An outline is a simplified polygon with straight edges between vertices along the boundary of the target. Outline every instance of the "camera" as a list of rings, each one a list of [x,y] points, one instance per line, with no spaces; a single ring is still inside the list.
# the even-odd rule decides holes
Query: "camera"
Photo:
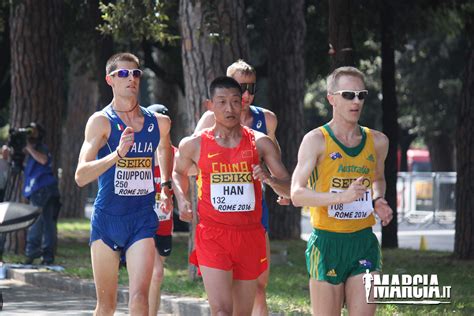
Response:
[[[9,130],[8,146],[13,149],[12,162],[15,165],[20,167],[22,164],[25,157],[23,150],[26,146],[27,142],[27,138],[33,133],[33,127],[28,126],[21,128],[13,129],[13,128]]]

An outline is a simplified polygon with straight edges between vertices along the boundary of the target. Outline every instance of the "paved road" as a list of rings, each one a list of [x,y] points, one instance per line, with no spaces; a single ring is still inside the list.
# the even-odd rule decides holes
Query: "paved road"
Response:
[[[398,231],[398,235],[399,247],[402,248],[419,249],[421,237],[424,236],[427,245],[427,249],[432,250],[449,251],[453,251],[454,247],[454,224],[441,226],[436,224],[427,225],[423,226],[413,225],[404,222],[399,224]],[[307,240],[312,230],[309,218],[306,214],[302,214],[301,223],[302,233],[301,235],[302,239]],[[376,224],[374,227],[374,231],[380,242],[381,236],[381,232],[380,224]]]
[[[3,297],[3,310],[0,311],[0,316],[23,315],[46,316],[61,315],[72,315],[77,316],[88,315],[92,315],[96,302],[95,298],[86,297],[71,293],[34,286],[18,281],[11,279],[0,280],[0,291]],[[123,303],[118,303],[115,314],[120,316],[129,315],[127,304]],[[168,313],[158,312],[160,316],[169,315],[173,315]]]
[[[35,287],[15,280],[7,279],[5,280],[0,280],[0,290],[3,296],[3,309],[0,313],[2,316],[7,315],[33,315],[37,316],[48,315],[91,315],[95,307],[95,299],[74,295],[69,293],[42,288]],[[128,315],[125,304],[119,304],[115,315]]]

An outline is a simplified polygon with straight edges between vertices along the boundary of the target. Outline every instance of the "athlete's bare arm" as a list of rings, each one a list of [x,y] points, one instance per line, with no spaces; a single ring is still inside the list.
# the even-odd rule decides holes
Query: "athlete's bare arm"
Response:
[[[276,146],[270,138],[262,133],[255,131],[256,144],[259,155],[271,174],[269,174],[262,165],[253,165],[253,176],[263,182],[271,186],[274,191],[279,195],[288,198],[290,197],[290,175],[281,161],[279,152]]]
[[[388,138],[383,133],[373,130],[370,131],[373,133],[374,144],[376,153],[376,166],[373,184],[372,186],[373,192],[373,199],[378,198],[374,206],[375,212],[381,220],[383,226],[388,225],[391,220],[393,216],[393,212],[384,197],[385,196],[386,184],[384,173],[385,160],[387,156],[389,143]]]
[[[276,116],[273,112],[266,109],[263,109],[267,130],[267,134],[277,147],[281,155],[281,149],[279,145],[278,141],[276,137],[276,131],[278,123],[277,117]]]
[[[81,187],[95,180],[102,174],[115,164],[119,159],[119,154],[123,157],[127,154],[134,141],[134,129],[128,126],[122,133],[118,148],[111,148],[111,153],[103,158],[96,160],[99,149],[103,147],[106,143],[111,131],[111,127],[107,118],[99,112],[95,112],[88,120],[85,131],[85,138],[80,153],[75,176],[76,183]]]
[[[173,167],[173,150],[171,146],[170,134],[171,122],[170,118],[164,115],[155,113],[157,118],[160,132],[160,141],[157,148],[161,177],[161,181],[164,182],[171,180],[171,175]],[[164,212],[169,212],[173,209],[172,200],[172,196],[170,191],[167,186],[162,186],[160,196],[162,201],[161,206]]]
[[[363,196],[367,188],[362,183],[363,176],[354,181],[346,191],[342,193],[317,192],[307,187],[308,180],[315,167],[324,159],[325,147],[325,140],[322,132],[318,129],[314,129],[305,135],[300,146],[298,154],[298,162],[292,176],[291,193],[291,197],[292,201],[295,206],[326,206],[334,204],[351,202]]]
[[[180,219],[188,222],[192,220],[192,213],[191,204],[188,197],[189,183],[188,173],[190,168],[197,168],[197,163],[199,159],[200,151],[200,143],[201,139],[200,136],[193,135],[183,139],[180,143],[176,154],[175,165],[173,171],[173,179],[175,186],[175,190],[174,192],[177,199],[180,215]]]
[[[196,126],[194,132],[195,133],[199,132],[207,128],[214,126],[215,122],[215,117],[213,112],[211,111],[206,111],[201,117]]]

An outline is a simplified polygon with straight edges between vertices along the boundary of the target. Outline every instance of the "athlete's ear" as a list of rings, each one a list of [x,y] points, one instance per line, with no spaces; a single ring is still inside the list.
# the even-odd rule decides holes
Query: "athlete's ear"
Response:
[[[330,105],[334,106],[334,95],[330,94],[327,94],[327,99],[330,104]]]
[[[204,102],[206,106],[207,110],[213,112],[214,108],[214,105],[212,99],[206,99]]]
[[[113,86],[112,77],[108,75],[107,76],[106,74],[105,79],[108,85],[112,87]]]
[[[211,107],[211,103],[212,103],[210,99],[205,99],[203,102],[204,108],[208,109],[206,110],[211,110],[210,107]]]

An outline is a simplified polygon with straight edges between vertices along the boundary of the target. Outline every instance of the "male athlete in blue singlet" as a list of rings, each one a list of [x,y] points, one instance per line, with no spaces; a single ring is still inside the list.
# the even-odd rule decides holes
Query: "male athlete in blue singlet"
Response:
[[[79,187],[98,179],[99,187],[91,222],[91,257],[97,296],[95,315],[113,315],[116,305],[116,295],[120,254],[125,252],[129,277],[129,308],[132,315],[148,315],[148,294],[154,259],[154,237],[158,222],[154,209],[155,195],[153,176],[154,158],[155,149],[159,150],[159,164],[162,170],[171,170],[172,162],[172,152],[169,134],[170,122],[168,117],[153,113],[140,106],[137,99],[141,74],[138,58],[130,53],[118,53],[109,59],[106,66],[106,81],[112,88],[114,97],[111,103],[101,111],[96,112],[89,118],[85,132],[85,139],[81,149],[75,177]],[[167,212],[171,211],[172,205],[168,187],[164,186],[161,193],[163,210]],[[163,181],[170,181],[170,172],[161,175]]]
[[[234,78],[241,86],[242,92],[242,111],[240,120],[241,124],[268,135],[280,150],[275,134],[277,126],[277,116],[271,111],[251,104],[253,103],[256,90],[256,72],[254,68],[243,60],[238,60],[227,68],[227,76]],[[268,315],[268,308],[266,302],[266,287],[268,283],[270,264],[268,264],[267,270],[258,277],[258,286],[252,315]],[[264,198],[263,200],[262,209],[262,223],[266,231],[266,238],[267,258],[270,259],[270,246],[268,234],[269,226],[269,212]],[[212,127],[215,123],[215,118],[213,112],[207,111],[202,116],[195,129],[195,133],[206,128]],[[279,198],[278,203],[285,205],[289,205],[289,199]]]

